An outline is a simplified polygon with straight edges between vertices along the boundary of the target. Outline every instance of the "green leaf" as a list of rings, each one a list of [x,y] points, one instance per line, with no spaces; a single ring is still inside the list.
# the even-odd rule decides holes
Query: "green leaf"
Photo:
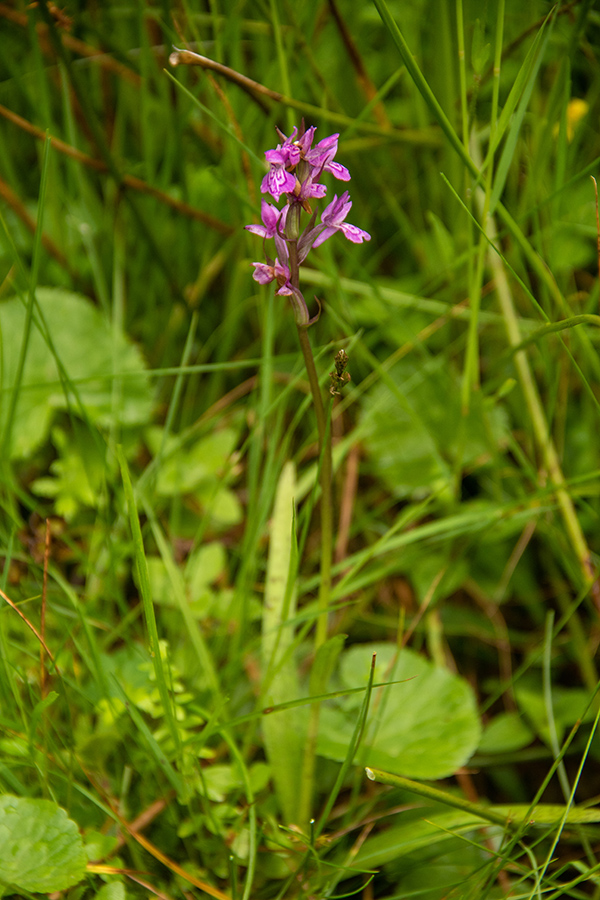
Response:
[[[60,289],[40,288],[36,291],[37,306],[33,321],[38,323],[29,333],[27,352],[11,433],[11,458],[27,457],[46,440],[56,411],[69,408],[87,416],[94,423],[105,427],[119,421],[123,426],[145,424],[151,416],[152,396],[141,353],[120,332],[115,333],[113,326],[86,297]],[[20,347],[19,338],[24,332],[27,312],[18,298],[12,298],[0,304],[1,372],[2,395],[6,396],[16,388]],[[0,430],[5,430],[8,402],[0,403]],[[118,374],[127,376],[119,381]],[[57,358],[62,368],[60,375]]]
[[[92,830],[85,833],[85,850],[88,861],[93,862],[103,859],[112,853],[118,845],[118,838],[114,835],[107,835],[97,831]]]
[[[443,668],[435,666],[414,651],[405,649],[398,653],[396,646],[389,644],[365,644],[352,648],[343,654],[340,670],[341,687],[352,688],[359,686],[362,674],[373,653],[377,653],[376,681],[400,681],[404,683],[387,686],[374,692],[366,731],[362,746],[361,763],[414,778],[435,779],[448,776],[467,761],[477,747],[480,737],[480,724],[471,688],[465,680]],[[358,711],[356,697],[347,697],[323,707],[319,737],[318,750],[320,755],[339,761],[344,760]]]
[[[346,635],[338,634],[330,638],[318,648],[311,669],[309,686],[310,685],[310,695],[319,695],[325,693],[331,676],[346,639]]]
[[[207,482],[213,486],[216,479],[225,468],[228,460],[235,447],[237,440],[237,433],[234,429],[224,428],[195,441],[191,447],[177,447],[177,438],[167,439],[164,455],[164,460],[161,465],[156,486],[158,494],[165,496],[175,496],[192,493]],[[147,435],[149,443],[155,444],[158,430],[152,428]]]
[[[501,406],[488,407],[478,392],[473,397],[468,417],[462,418],[460,402],[460,380],[448,367],[447,359],[441,358],[428,361],[425,365],[403,362],[390,372],[386,383],[380,385],[365,396],[362,426],[366,434],[365,444],[379,477],[383,477],[395,495],[420,497],[442,489],[450,490],[454,482],[453,463],[457,458],[473,472],[490,456],[504,439],[506,431],[505,416]]]
[[[420,811],[418,820],[408,811],[403,817],[409,819],[402,824],[393,826],[367,839],[351,864],[351,869],[368,870],[396,861],[402,857],[430,847],[440,842],[446,842],[458,835],[480,828],[483,823],[481,818],[466,811],[454,810],[438,812],[435,807],[425,807]],[[523,805],[509,806],[495,806],[488,808],[514,825],[519,825],[528,814],[527,822],[533,825],[545,826],[558,824],[564,814],[564,808],[559,806],[537,805],[532,815],[530,807]],[[570,809],[567,821],[580,824],[590,824],[600,820],[600,813],[593,809]]]
[[[536,46],[537,55],[532,62],[531,71],[527,73],[527,81],[509,129],[505,144],[496,171],[493,189],[489,204],[489,215],[493,214],[504,189],[510,166],[512,162],[521,128],[529,103],[537,75],[542,62],[543,56],[549,36],[547,34],[540,46]],[[541,42],[542,28],[536,37],[535,45]],[[502,127],[504,120],[501,116],[500,126]]]
[[[10,795],[0,796],[0,882],[28,891],[46,893],[64,890],[81,881],[85,874],[86,856],[77,826],[57,804],[49,800],[21,798]]]
[[[531,729],[527,727],[520,715],[515,712],[508,712],[497,715],[486,727],[478,748],[478,753],[489,754],[513,752],[522,749],[532,742],[535,736]]]
[[[294,524],[295,490],[295,469],[293,463],[287,463],[282,470],[277,489],[270,532],[270,542],[262,626],[263,693],[269,707],[299,697],[299,687],[294,655],[294,631],[291,623],[296,615],[296,597],[295,580],[297,560]],[[306,719],[303,710],[288,710],[264,716],[262,726],[266,751],[285,818],[291,822],[296,821],[299,795],[299,773],[301,769],[303,745]]]
[[[115,881],[104,885],[96,894],[94,900],[126,900],[127,893],[126,892],[125,885],[121,882]]]
[[[218,594],[211,586],[225,569],[226,561],[225,549],[221,543],[211,542],[197,548],[190,556],[186,564],[183,577],[184,583],[181,587],[182,594],[185,593],[185,601],[194,617],[200,619],[212,613],[212,608],[218,599]],[[178,609],[180,604],[173,586],[172,576],[161,556],[147,556],[147,562],[153,602]]]
[[[69,522],[82,506],[96,508],[103,498],[102,486],[106,463],[104,449],[98,447],[93,435],[83,428],[76,429],[75,435],[68,433],[57,425],[52,430],[52,440],[59,453],[59,458],[51,462],[50,469],[53,477],[38,478],[30,487],[35,494],[55,499],[55,512]]]
[[[196,549],[190,556],[186,564],[185,573],[185,579],[189,586],[190,595],[192,600],[210,585],[214,583],[224,571],[227,563],[225,549],[222,543],[212,542],[203,545]]]
[[[552,710],[558,741],[562,740],[565,731],[583,717],[589,702],[589,694],[585,689],[573,688],[552,687]],[[523,684],[515,686],[515,696],[519,707],[523,712],[539,736],[546,744],[551,746],[551,737],[548,720],[548,711],[541,686],[537,689],[533,684],[529,686]],[[589,721],[593,719],[593,712],[590,708],[582,721]]]
[[[392,827],[367,839],[351,865],[351,869],[373,869],[401,858],[439,842],[446,842],[455,836],[482,826],[482,821],[472,814],[455,810],[438,813],[429,808],[424,811],[424,817],[416,820],[410,816],[406,823]]]

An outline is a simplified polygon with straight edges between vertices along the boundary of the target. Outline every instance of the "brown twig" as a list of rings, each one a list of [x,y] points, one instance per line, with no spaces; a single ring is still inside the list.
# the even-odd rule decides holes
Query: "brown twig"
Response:
[[[26,207],[18,196],[6,182],[0,178],[0,196],[22,221],[30,232],[34,234],[36,230],[36,220],[31,216]],[[62,267],[70,271],[69,263],[61,251],[47,234],[42,234],[41,240],[44,247],[51,256],[53,256]]]
[[[141,77],[135,72],[122,63],[118,62],[105,52],[89,45],[67,33],[61,31],[61,39],[64,46],[80,56],[96,61],[102,67],[129,81],[137,86],[141,84]],[[9,7],[5,3],[0,3],[0,16],[23,28],[28,28],[28,16]],[[51,45],[48,39],[48,26],[43,23],[37,23],[35,27],[40,43],[44,52],[49,55],[51,54]]]
[[[444,565],[435,575],[419,607],[419,608],[410,625],[402,635],[402,647],[407,646],[409,640],[416,629],[419,623],[427,611],[434,597],[435,591],[446,573],[448,566]]]
[[[235,231],[232,227],[210,215],[182,201],[177,200],[160,190],[132,175],[124,174],[121,178],[121,184],[136,191],[150,195],[182,214],[200,221],[222,234],[229,235]],[[109,171],[108,166],[101,160],[87,155],[58,138],[50,136],[50,140],[52,148],[65,155],[98,172],[105,173]],[[0,104],[0,115],[34,137],[40,140],[45,140],[45,133],[27,120]]]
[[[187,65],[198,66],[216,72],[251,95],[256,100],[263,97],[297,110],[308,116],[316,116],[344,126],[355,125],[358,131],[377,135],[384,138],[423,145],[436,146],[440,143],[439,131],[433,128],[419,129],[384,128],[377,124],[362,121],[357,123],[350,117],[306,103],[272,90],[240,73],[209,58],[185,49],[175,49],[169,57],[170,66]]]
[[[504,696],[504,703],[507,710],[515,710],[516,704],[513,689],[511,647],[508,626],[499,606],[503,594],[498,594],[492,600],[473,578],[467,578],[463,585],[463,590],[477,603],[489,620],[494,632],[494,645],[498,654],[498,669],[502,683],[507,686]]]
[[[136,832],[140,832],[145,828],[166,808],[168,798],[162,798],[154,802],[146,809],[131,823],[129,827]],[[121,834],[118,838],[116,843],[111,850],[111,856],[120,849],[125,843],[125,837]],[[169,795],[174,797],[174,794]]]
[[[50,544],[51,538],[50,521],[47,517],[46,523],[43,575],[40,630],[42,641],[40,644],[40,671],[41,693],[43,699],[46,695],[46,687],[47,677],[44,652],[45,642],[46,614],[47,591],[48,575],[48,567],[50,552]]]
[[[255,184],[247,151],[243,147],[243,132],[237,119],[227,95],[216,79],[211,77],[210,79],[213,89],[221,101],[226,111],[227,116],[233,127],[235,135],[240,143],[241,151],[241,161],[246,181],[249,200],[253,206],[256,205],[256,191]]]
[[[357,47],[336,4],[336,0],[328,0],[328,4],[353,67],[356,73],[359,84],[368,101],[373,101],[377,95],[377,90],[367,71]],[[373,107],[373,112],[380,126],[387,130],[391,129],[392,125],[385,111],[384,105],[380,102]]]
[[[251,98],[259,103],[265,112],[269,111],[268,106],[262,102],[261,98],[266,97],[276,102],[282,102],[284,95],[272,90],[240,73],[218,62],[189,50],[176,48],[169,56],[169,64],[174,67],[181,65],[201,66],[202,68],[216,72],[248,93]]]
[[[230,900],[229,896],[217,888],[198,878],[183,868],[177,863],[171,859],[152,843],[123,819],[119,817],[122,825],[136,842],[156,859],[178,876],[206,893],[217,900]]]
[[[40,633],[35,627],[20,610],[16,604],[0,589],[0,597],[2,597],[21,618],[33,633],[43,647],[46,653],[52,661],[57,672],[59,671],[53,656],[44,639]]]
[[[87,873],[106,875],[123,875],[143,887],[152,894],[153,894],[161,900],[172,900],[171,896],[160,890],[155,886],[141,877],[141,874],[135,870],[102,864],[88,863],[86,869]],[[53,894],[50,900],[56,900]],[[56,894],[57,898],[62,895]]]

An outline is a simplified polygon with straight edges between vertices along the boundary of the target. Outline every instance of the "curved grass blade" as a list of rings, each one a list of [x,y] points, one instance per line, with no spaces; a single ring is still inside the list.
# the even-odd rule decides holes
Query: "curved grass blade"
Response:
[[[291,624],[296,612],[296,591],[297,549],[294,523],[295,487],[295,466],[289,461],[284,466],[278,483],[270,532],[270,543],[262,623],[262,660],[264,669],[262,692],[270,703],[277,704],[299,695],[299,687],[293,652],[294,632]],[[264,718],[262,726],[266,752],[283,812],[287,822],[297,822],[298,808],[298,775],[301,765],[305,726],[304,717],[295,712],[288,711]]]

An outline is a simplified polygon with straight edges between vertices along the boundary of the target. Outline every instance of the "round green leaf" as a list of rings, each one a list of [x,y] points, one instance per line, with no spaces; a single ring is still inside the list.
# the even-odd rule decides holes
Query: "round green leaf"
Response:
[[[481,730],[473,692],[465,680],[444,668],[435,666],[417,653],[406,648],[397,654],[397,648],[389,644],[366,644],[352,648],[343,654],[340,670],[341,689],[365,686],[373,652],[377,654],[375,682],[402,682],[373,691],[366,732],[357,756],[361,764],[414,778],[433,779],[449,776],[469,759],[479,743]],[[323,708],[318,747],[320,755],[339,761],[344,761],[357,718],[362,695],[354,694]]]
[[[85,297],[65,290],[39,287],[36,291],[34,322],[28,337],[27,352],[11,429],[10,455],[14,458],[25,458],[46,440],[55,412],[65,408],[79,413],[81,404],[92,422],[107,428],[116,421],[125,426],[146,424],[151,415],[152,395],[142,356],[121,331],[114,330],[108,319]],[[16,389],[21,347],[26,328],[26,309],[17,297],[4,301],[0,306],[0,333],[3,337],[0,370],[6,399],[0,408],[0,430],[7,428],[10,392]]]
[[[81,881],[85,874],[86,857],[81,836],[76,825],[57,804],[49,800],[22,798],[9,795],[0,796],[0,882],[31,892],[48,893],[63,890]]]

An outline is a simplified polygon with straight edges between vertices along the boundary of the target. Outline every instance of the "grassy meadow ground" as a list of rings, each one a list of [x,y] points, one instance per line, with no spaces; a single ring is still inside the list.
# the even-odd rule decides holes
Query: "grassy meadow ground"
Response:
[[[600,12],[593,2],[434,0],[232,0],[33,3],[0,3],[0,895],[114,899],[154,896],[165,898],[517,898],[600,897],[600,755],[597,650],[600,639],[600,391],[599,242],[593,178],[600,173]],[[300,281],[311,313],[323,312],[308,330],[330,423],[333,452],[333,575],[326,635],[317,635],[324,535],[319,502],[324,457],[289,300],[252,280],[252,262],[264,260],[262,241],[243,227],[259,221],[264,154],[304,119],[322,138],[339,131],[338,161],[353,175],[347,186],[327,178],[329,197],[349,187],[353,203],[349,220],[372,237],[358,246],[339,234],[311,252]],[[336,396],[329,393],[335,356],[344,349],[351,379]],[[195,65],[174,46],[216,62]]]

